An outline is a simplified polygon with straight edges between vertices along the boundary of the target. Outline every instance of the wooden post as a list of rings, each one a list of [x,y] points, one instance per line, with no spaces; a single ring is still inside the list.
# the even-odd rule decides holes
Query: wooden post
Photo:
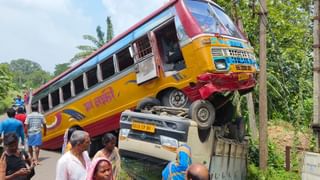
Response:
[[[266,59],[266,36],[267,16],[267,12],[266,1],[264,0],[260,0],[260,5],[261,3],[260,10],[260,49],[259,56],[260,62],[259,95],[259,166],[261,170],[266,170],[267,168],[268,151],[267,120],[267,75],[266,70],[267,66]]]
[[[313,109],[314,113],[313,116],[313,121],[314,133],[316,141],[316,152],[319,152],[319,137],[320,117],[320,103],[320,91],[319,83],[320,79],[320,69],[319,50],[320,46],[319,37],[319,20],[320,16],[319,9],[319,0],[314,0],[314,24],[313,35],[314,39],[313,52],[314,57],[313,70],[313,79],[314,87],[313,92],[314,104]]]

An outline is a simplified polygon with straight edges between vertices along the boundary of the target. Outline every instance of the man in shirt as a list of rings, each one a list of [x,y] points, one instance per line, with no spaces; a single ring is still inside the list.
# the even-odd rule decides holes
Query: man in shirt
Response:
[[[42,144],[42,129],[43,127],[44,136],[46,136],[46,122],[44,116],[38,112],[38,108],[36,105],[32,105],[31,110],[32,108],[32,112],[29,114],[28,114],[26,119],[25,122],[27,130],[27,132],[29,151],[31,158],[33,158],[33,147],[35,147],[35,158],[36,164],[39,164],[39,159],[40,147]]]
[[[72,146],[71,150],[65,153],[58,161],[56,169],[56,180],[86,180],[87,172],[87,171],[90,167],[91,162],[87,151],[91,141],[88,133],[84,131],[80,130],[75,130],[72,134],[70,138],[70,142]]]
[[[7,111],[7,114],[8,118],[1,122],[0,123],[0,137],[2,133],[3,134],[6,134],[10,132],[12,132],[16,133],[17,137],[20,138],[21,138],[21,145],[24,146],[24,131],[23,124],[18,120],[14,118],[16,113],[16,112],[13,108],[9,108]],[[0,139],[2,140],[1,137]]]

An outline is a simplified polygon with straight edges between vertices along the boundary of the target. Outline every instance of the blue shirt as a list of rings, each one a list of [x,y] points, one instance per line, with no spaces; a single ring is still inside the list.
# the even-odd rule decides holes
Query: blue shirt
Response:
[[[16,105],[20,107],[20,106],[24,106],[24,100],[20,99],[16,99],[15,102]]]
[[[4,133],[5,134],[11,132],[15,132],[19,139],[20,136],[21,137],[21,141],[24,142],[24,131],[22,122],[14,118],[8,118],[1,122],[0,123],[0,134]]]

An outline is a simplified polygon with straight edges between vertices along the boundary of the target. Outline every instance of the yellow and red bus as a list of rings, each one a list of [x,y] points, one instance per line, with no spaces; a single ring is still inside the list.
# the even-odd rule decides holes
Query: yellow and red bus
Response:
[[[151,103],[175,107],[190,107],[192,116],[196,117],[200,123],[200,127],[205,128],[217,119],[215,115],[221,110],[235,90],[243,94],[252,90],[256,84],[256,75],[258,68],[253,50],[248,41],[241,33],[221,7],[211,1],[201,0],[172,0],[123,33],[119,35],[88,57],[44,85],[34,92],[31,103],[39,106],[39,111],[45,114],[48,129],[47,135],[44,139],[43,148],[54,149],[61,147],[65,130],[74,126],[80,126],[90,133],[91,137],[98,137],[106,132],[116,132],[119,128],[120,113],[126,109],[145,106]]]

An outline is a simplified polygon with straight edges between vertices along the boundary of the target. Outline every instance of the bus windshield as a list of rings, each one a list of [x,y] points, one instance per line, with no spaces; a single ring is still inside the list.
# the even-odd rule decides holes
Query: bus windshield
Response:
[[[214,5],[207,2],[203,2],[194,0],[185,0],[185,2],[189,10],[199,24],[201,28],[204,33],[209,33],[216,34],[216,33],[230,36],[243,39],[243,37],[230,18],[219,8]]]

